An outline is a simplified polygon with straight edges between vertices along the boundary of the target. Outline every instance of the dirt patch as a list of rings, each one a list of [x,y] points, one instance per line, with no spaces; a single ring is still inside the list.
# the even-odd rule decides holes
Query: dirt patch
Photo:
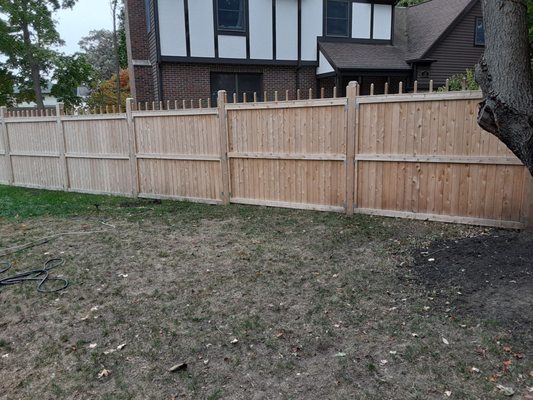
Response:
[[[495,230],[479,236],[455,240],[435,241],[427,249],[417,250],[414,254],[414,272],[427,288],[451,293],[454,300],[450,305],[459,314],[473,316],[498,323],[512,334],[522,336],[530,341],[533,328],[533,268],[533,233]]]

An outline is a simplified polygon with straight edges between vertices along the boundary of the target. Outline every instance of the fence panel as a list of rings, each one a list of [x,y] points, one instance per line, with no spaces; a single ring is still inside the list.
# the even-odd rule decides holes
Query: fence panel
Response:
[[[130,177],[127,122],[125,116],[117,115],[102,117],[63,117],[63,126],[65,141],[65,146],[69,185],[70,190],[82,192],[129,195],[131,191],[131,181]]]
[[[35,119],[24,119],[7,125],[7,134],[9,138],[11,160],[13,172],[13,184],[31,187],[57,189],[63,189],[60,160],[60,137],[55,119],[51,118],[37,118]]]
[[[526,179],[529,174],[516,157],[492,135],[481,130],[477,123],[477,109],[480,98],[461,98],[461,93],[454,99],[441,99],[436,95],[412,97],[412,101],[395,101],[385,98],[372,98],[368,104],[361,98],[359,121],[358,152],[356,159],[359,165],[356,199],[358,211],[364,213],[468,222],[501,226],[519,226],[522,221],[523,188],[527,185]]]
[[[221,202],[220,141],[217,114],[215,110],[205,110],[192,113],[163,113],[156,115],[144,113],[134,113],[136,146],[139,180],[139,196],[146,197],[157,197],[183,199],[206,202]]]
[[[259,103],[239,106],[228,105],[229,148],[232,202],[237,203],[339,211],[343,210],[345,197],[346,112],[346,99],[338,99],[325,102],[316,101],[312,103],[300,102],[287,102],[264,105]]]

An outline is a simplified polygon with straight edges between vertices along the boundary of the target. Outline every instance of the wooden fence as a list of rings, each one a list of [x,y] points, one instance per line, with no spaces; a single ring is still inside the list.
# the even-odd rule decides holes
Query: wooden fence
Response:
[[[242,103],[227,103],[225,93],[220,91],[217,108],[149,111],[132,110],[132,102],[128,101],[126,114],[65,116],[60,113],[35,117],[5,115],[5,109],[1,112],[0,182],[18,186],[155,198],[179,199],[216,204],[234,203],[381,215],[516,228],[533,225],[533,180],[525,167],[496,138],[480,129],[476,121],[480,92],[456,92],[375,96],[358,96],[358,84],[350,83],[346,98]]]

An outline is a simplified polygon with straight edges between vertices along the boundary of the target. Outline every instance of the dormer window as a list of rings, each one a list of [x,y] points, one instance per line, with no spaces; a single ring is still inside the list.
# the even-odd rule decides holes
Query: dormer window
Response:
[[[350,10],[351,2],[340,0],[327,0],[326,15],[326,35],[336,37],[350,37]]]
[[[218,31],[245,32],[246,22],[246,15],[245,0],[217,0]]]

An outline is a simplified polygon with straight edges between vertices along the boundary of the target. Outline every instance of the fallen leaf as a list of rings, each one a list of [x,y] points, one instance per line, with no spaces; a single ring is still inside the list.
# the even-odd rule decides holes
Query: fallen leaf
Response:
[[[498,384],[496,387],[506,396],[513,396],[515,393],[514,389],[513,389],[510,387],[506,387],[502,385]]]
[[[505,360],[504,362],[503,360],[504,369],[505,371],[509,369],[508,368],[512,365],[512,360]]]
[[[532,377],[533,377],[533,370],[529,372],[529,376]]]
[[[512,350],[513,349],[509,346],[503,346],[503,348],[502,348],[504,352],[510,353]]]
[[[523,359],[525,355],[523,354],[525,353],[515,353],[514,356],[518,359]]]
[[[110,375],[111,371],[104,368],[98,375],[99,380],[100,379],[106,377],[108,377]]]
[[[449,345],[449,341],[445,338],[443,336],[442,341],[445,345]]]
[[[174,372],[187,369],[187,364],[185,363],[181,363],[173,366],[167,371],[172,372]]]

